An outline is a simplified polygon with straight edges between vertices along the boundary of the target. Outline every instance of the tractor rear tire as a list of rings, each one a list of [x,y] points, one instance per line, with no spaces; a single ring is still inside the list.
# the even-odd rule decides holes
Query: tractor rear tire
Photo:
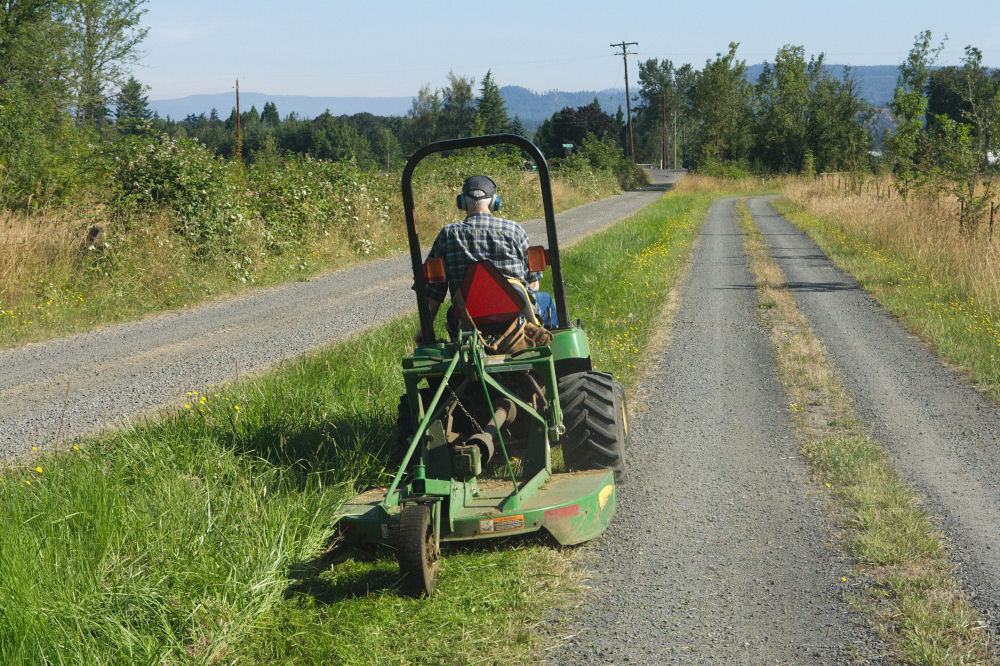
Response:
[[[401,513],[398,536],[397,558],[402,576],[401,588],[404,593],[413,597],[430,596],[435,589],[439,565],[439,554],[437,549],[431,508],[425,504],[406,504]]]
[[[624,389],[622,385],[617,381],[614,382],[615,392],[615,408],[616,416],[618,417],[619,435],[624,450],[628,449],[631,445],[628,425],[627,408]]]
[[[627,438],[627,423],[625,415],[624,393],[619,384],[610,373],[588,371],[567,375],[559,380],[559,397],[565,431],[561,438],[564,461],[568,470],[613,469],[617,480],[623,480],[625,473],[624,461]]]

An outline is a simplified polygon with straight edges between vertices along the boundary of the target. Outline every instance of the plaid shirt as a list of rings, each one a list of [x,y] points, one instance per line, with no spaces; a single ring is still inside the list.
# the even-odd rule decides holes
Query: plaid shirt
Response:
[[[522,281],[526,285],[541,278],[541,273],[527,271],[527,261],[528,235],[520,224],[482,212],[476,212],[468,215],[463,221],[447,225],[438,234],[428,254],[428,258],[443,258],[447,284],[427,284],[427,297],[442,303],[450,286],[452,293],[459,292],[468,264],[489,259],[503,275]]]

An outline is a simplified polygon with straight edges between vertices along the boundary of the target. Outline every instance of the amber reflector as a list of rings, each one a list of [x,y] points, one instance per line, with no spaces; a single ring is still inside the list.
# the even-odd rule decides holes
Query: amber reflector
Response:
[[[543,246],[530,246],[527,251],[527,261],[529,270],[533,272],[539,272],[544,271],[549,264],[549,252]]]
[[[435,284],[440,284],[446,282],[445,277],[444,262],[442,258],[430,258],[424,263],[423,270],[424,277],[428,283]]]

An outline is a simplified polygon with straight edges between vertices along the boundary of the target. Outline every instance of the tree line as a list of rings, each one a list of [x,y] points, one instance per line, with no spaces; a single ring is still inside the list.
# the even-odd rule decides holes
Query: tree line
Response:
[[[239,113],[240,139],[237,146],[235,107],[224,117],[215,110],[181,119],[159,118],[150,111],[144,85],[128,73],[147,30],[140,25],[147,0],[6,0],[0,3],[0,207],[28,207],[66,200],[97,181],[123,149],[134,150],[136,136],[153,143],[165,136],[174,141],[195,141],[219,157],[251,162],[301,154],[324,160],[346,160],[363,169],[394,169],[417,148],[436,139],[501,132],[529,135],[518,117],[511,117],[490,70],[479,82],[450,72],[443,88],[421,87],[405,117],[384,117],[366,113],[335,116],[328,111],[314,118],[282,115],[273,102]],[[885,136],[876,136],[873,120],[878,112],[861,98],[849,67],[839,79],[827,72],[823,54],[806,57],[804,46],[783,45],[754,82],[748,79],[746,62],[737,56],[737,42],[699,68],[654,58],[639,63],[637,105],[632,119],[635,153],[630,160],[725,174],[884,169],[894,172],[902,196],[918,190],[951,188],[963,205],[963,224],[972,224],[991,199],[995,139],[1000,129],[1000,73],[983,65],[981,52],[970,45],[960,66],[936,67],[939,50],[928,31],[919,34],[901,69],[890,111],[897,126]],[[626,157],[628,118],[606,113],[595,100],[593,104],[563,108],[541,124],[532,138],[552,161],[584,156],[594,168],[612,167],[626,175],[620,159]],[[886,147],[881,160],[873,149],[875,144]]]
[[[724,168],[756,172],[792,172],[857,168],[865,164],[873,135],[869,126],[872,110],[860,96],[849,69],[840,80],[826,72],[823,54],[806,59],[804,47],[792,45],[780,47],[773,62],[766,62],[756,82],[748,81],[745,62],[737,57],[738,43],[731,43],[727,52],[707,61],[700,71],[687,64],[677,67],[669,60],[652,59],[639,63],[639,104],[634,122],[636,159],[678,167],[684,164],[705,170]]]
[[[508,132],[523,135],[528,134],[518,117],[511,118],[491,72],[487,71],[477,90],[474,79],[449,73],[447,86],[434,90],[426,85],[419,91],[407,116],[378,116],[368,113],[335,116],[328,110],[312,119],[292,113],[282,118],[276,105],[267,101],[260,112],[254,107],[240,113],[241,142],[240,157],[247,162],[287,154],[306,154],[319,159],[350,160],[365,168],[396,168],[411,152],[433,140],[478,134]],[[142,117],[152,129],[175,137],[189,137],[197,139],[220,156],[231,158],[236,156],[237,112],[235,106],[224,120],[214,108],[209,114],[192,114],[179,121],[152,117],[143,97],[136,105]]]

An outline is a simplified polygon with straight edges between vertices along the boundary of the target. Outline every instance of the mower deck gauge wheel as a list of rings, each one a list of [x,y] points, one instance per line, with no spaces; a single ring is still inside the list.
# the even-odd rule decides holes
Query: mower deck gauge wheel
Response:
[[[431,508],[425,504],[407,504],[401,511],[398,539],[397,558],[402,576],[401,588],[404,593],[414,597],[430,596],[434,592],[439,566],[438,552],[434,534]]]

